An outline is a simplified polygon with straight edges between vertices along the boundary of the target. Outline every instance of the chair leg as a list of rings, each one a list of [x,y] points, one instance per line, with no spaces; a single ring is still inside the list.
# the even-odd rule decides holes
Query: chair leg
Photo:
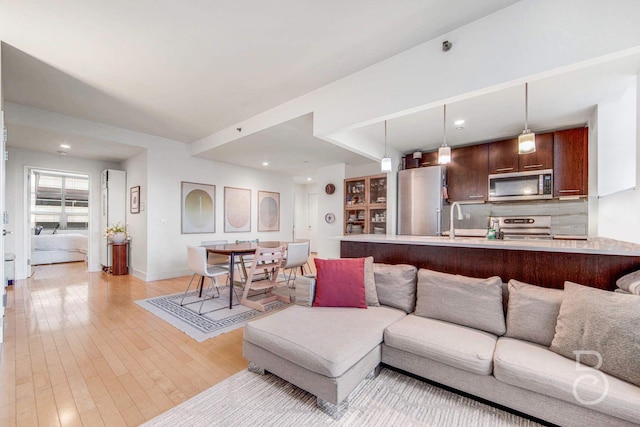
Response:
[[[207,300],[206,296],[209,290],[215,288],[218,294],[218,298],[220,295],[218,287],[216,278],[212,276],[211,278],[210,276],[211,281],[211,285],[208,287],[206,293],[205,291],[205,296],[202,300],[198,313],[199,314],[203,314],[202,311],[203,306],[206,300]],[[214,300],[215,297],[210,298]]]
[[[196,274],[193,274],[188,286],[184,293],[182,298],[181,301],[180,305],[183,306],[184,299],[189,290],[194,278],[195,278]]]

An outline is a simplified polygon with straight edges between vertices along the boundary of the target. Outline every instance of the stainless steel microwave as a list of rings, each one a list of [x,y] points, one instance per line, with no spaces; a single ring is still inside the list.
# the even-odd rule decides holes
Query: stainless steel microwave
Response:
[[[527,200],[550,199],[553,197],[553,171],[550,169],[533,171],[497,174],[493,174],[489,175],[488,183],[489,187],[489,201],[510,201]]]

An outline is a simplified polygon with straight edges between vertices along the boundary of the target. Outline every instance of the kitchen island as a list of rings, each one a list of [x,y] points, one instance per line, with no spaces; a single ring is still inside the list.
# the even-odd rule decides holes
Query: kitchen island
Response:
[[[500,276],[504,282],[514,279],[541,286],[562,289],[566,280],[601,289],[614,290],[616,279],[635,270],[640,270],[640,245],[610,239],[600,238],[585,240],[492,240],[471,237],[450,239],[445,237],[385,235],[362,235],[341,237],[341,257],[358,257],[373,256],[375,262],[394,264],[410,264],[422,268],[474,277]]]

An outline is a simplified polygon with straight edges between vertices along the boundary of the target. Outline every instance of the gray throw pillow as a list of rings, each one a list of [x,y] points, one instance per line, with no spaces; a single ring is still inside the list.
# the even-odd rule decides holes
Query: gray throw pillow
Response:
[[[413,312],[415,307],[416,283],[416,277],[417,267],[403,264],[394,265],[374,263],[374,275],[378,299],[380,304],[400,309],[408,313]]]
[[[314,278],[302,276],[297,276],[294,283],[295,289],[295,304],[305,306],[311,307],[315,296],[315,291],[316,279]]]
[[[377,293],[374,270],[374,258],[371,256],[365,258],[364,271],[365,296],[366,300],[366,304],[369,306],[379,307],[380,305]]]
[[[521,339],[549,347],[554,337],[557,319],[563,297],[563,291],[559,289],[551,289],[529,284],[511,279],[508,284],[509,292],[509,298],[507,316],[507,327],[506,336],[514,338]]]
[[[636,385],[640,387],[640,300],[639,296],[622,294],[584,286],[570,282],[565,282],[564,298],[560,310],[556,327],[556,333],[549,349],[568,358],[577,360],[586,365],[594,367],[604,372]]]
[[[618,279],[616,282],[617,287],[623,290],[636,295],[640,295],[640,270],[633,272],[628,274]]]
[[[418,274],[416,315],[445,321],[489,332],[499,336],[504,334],[506,330],[502,299],[502,280],[497,276],[485,279],[475,278],[438,272],[421,268]]]

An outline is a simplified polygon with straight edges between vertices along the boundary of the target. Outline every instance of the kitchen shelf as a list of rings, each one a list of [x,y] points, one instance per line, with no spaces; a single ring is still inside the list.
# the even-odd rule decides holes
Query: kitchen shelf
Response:
[[[387,174],[376,175],[346,179],[344,182],[345,187],[344,212],[345,210],[343,231],[345,235],[361,234],[386,234],[387,230],[386,226],[387,210]]]

